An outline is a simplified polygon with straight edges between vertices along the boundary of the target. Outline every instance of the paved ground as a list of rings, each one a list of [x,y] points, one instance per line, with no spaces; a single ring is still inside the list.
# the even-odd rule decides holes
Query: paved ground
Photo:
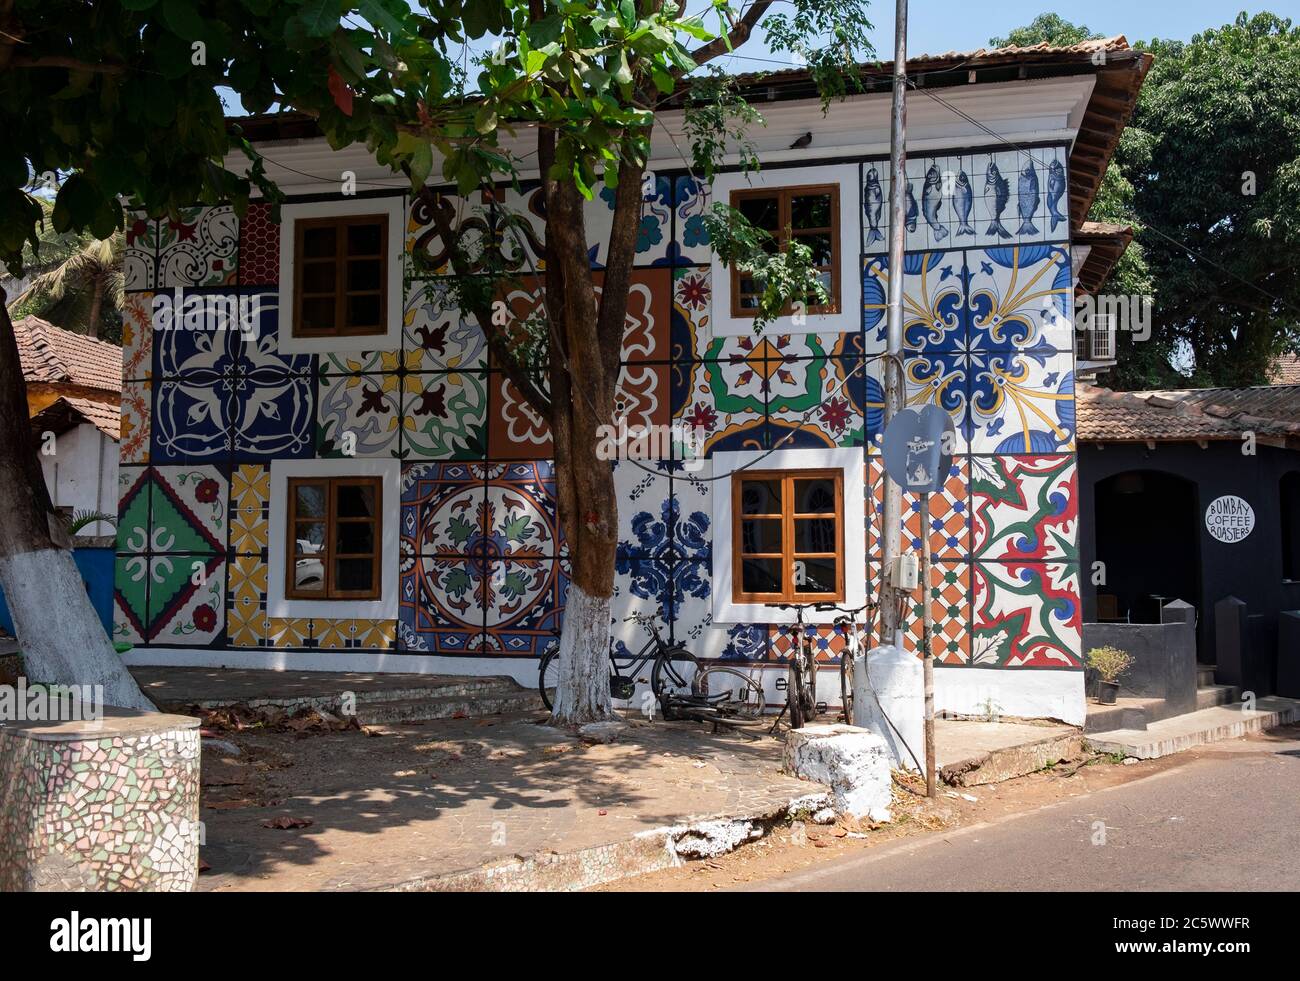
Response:
[[[950,831],[896,840],[796,872],[743,886],[747,889],[796,890],[945,891],[978,890],[1296,890],[1300,881],[1300,729],[1292,727],[1261,736],[1204,747],[1188,755],[1185,765],[1140,764],[1152,768],[1151,776]],[[1099,822],[1104,822],[1105,844],[1093,844]]]
[[[395,693],[443,686],[481,679],[464,676],[386,673],[282,671],[247,669],[139,666],[129,669],[145,693],[158,704],[179,705],[234,702],[256,700],[289,700],[323,696],[336,696],[346,692],[365,693],[380,692]]]
[[[390,886],[419,877],[468,869],[516,855],[573,851],[629,839],[639,831],[718,816],[762,813],[821,787],[781,775],[779,742],[718,735],[692,724],[635,724],[617,744],[588,745],[537,723],[538,715],[393,726],[374,738],[354,730],[307,735],[246,731],[228,736],[245,751],[238,758],[204,748],[202,814],[207,841],[200,854],[212,869],[200,877],[201,890],[339,890]],[[312,819],[310,827],[282,830],[262,826],[278,817]]]

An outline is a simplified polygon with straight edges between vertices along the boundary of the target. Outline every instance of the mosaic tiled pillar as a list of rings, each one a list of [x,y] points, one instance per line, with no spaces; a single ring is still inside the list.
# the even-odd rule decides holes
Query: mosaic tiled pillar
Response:
[[[0,729],[0,891],[189,891],[195,887],[201,831],[198,819],[200,752],[198,720],[176,715],[115,716],[111,713],[100,723],[11,723]]]

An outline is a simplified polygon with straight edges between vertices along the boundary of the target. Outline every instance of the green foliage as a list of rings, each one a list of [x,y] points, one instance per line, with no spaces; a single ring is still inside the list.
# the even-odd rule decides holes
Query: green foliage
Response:
[[[1087,653],[1085,660],[1087,666],[1097,672],[1102,681],[1115,682],[1133,665],[1134,659],[1126,652],[1112,646],[1103,646],[1090,649]]]
[[[70,535],[78,534],[87,527],[98,522],[103,522],[115,527],[117,523],[117,515],[98,511],[91,509],[79,509],[66,518],[67,530]]]
[[[830,299],[813,266],[811,249],[793,240],[786,251],[777,251],[773,237],[767,232],[752,225],[738,210],[720,202],[714,202],[701,218],[713,248],[721,260],[762,283],[763,290],[754,321],[754,333],[759,333],[778,316],[789,313],[788,307],[792,302],[809,306],[828,303]]]
[[[1282,351],[1300,349],[1300,279],[1292,272],[1300,261],[1300,113],[1300,32],[1287,21],[1265,12],[1253,17],[1241,13],[1233,23],[1195,35],[1190,42],[1155,40],[1139,45],[1155,55],[1135,112],[1106,173],[1089,218],[1132,224],[1136,237],[1100,292],[1154,298],[1151,338],[1141,343],[1122,331],[1118,338],[1117,367],[1106,375],[1106,384],[1119,389],[1266,384],[1270,362]],[[1045,14],[991,44],[1069,44],[1102,36],[1053,14]],[[1190,355],[1195,364],[1190,380],[1170,363]]]
[[[738,155],[740,168],[747,173],[759,170],[757,151],[749,136],[751,126],[766,125],[761,113],[742,97],[733,78],[714,68],[708,75],[693,82],[684,107],[683,131],[689,143],[692,173],[709,182],[722,166],[725,156],[731,151]]]
[[[466,193],[490,183],[513,180],[536,162],[514,159],[508,140],[528,127],[555,133],[555,159],[548,175],[591,197],[599,181],[614,187],[623,165],[644,166],[657,110],[668,101],[688,102],[690,145],[682,161],[708,177],[736,146],[749,166],[757,164],[743,131],[762,118],[723,82],[702,80],[717,102],[689,97],[698,69],[696,52],[726,53],[732,42],[722,40],[746,12],[742,0],[714,0],[698,14],[688,14],[681,0],[656,3],[617,1],[442,0],[415,5],[396,0],[107,0],[90,5],[76,0],[14,0],[14,21],[0,37],[0,123],[8,136],[0,153],[0,256],[14,272],[41,247],[39,230],[47,223],[32,192],[42,174],[63,176],[48,224],[59,234],[87,232],[104,239],[123,226],[122,199],[158,217],[195,203],[233,202],[241,214],[254,184],[275,204],[280,198],[244,133],[226,131],[218,86],[232,89],[251,113],[287,107],[314,115],[332,147],[364,143],[380,163],[408,173],[415,187],[429,179],[437,150],[444,178]],[[826,106],[859,84],[855,65],[871,56],[864,0],[793,0],[769,10],[761,22],[771,48],[804,59]],[[807,265],[794,255],[764,269],[773,290],[790,289],[787,301],[812,288],[792,278]],[[251,162],[247,178],[224,168],[226,155],[241,151]],[[467,44],[493,41],[493,51],[468,62]],[[484,267],[482,289],[492,289],[508,271]],[[771,260],[754,255],[755,269]]]
[[[989,39],[992,47],[1017,46],[1022,47],[1042,43],[1046,43],[1056,46],[1069,46],[1086,40],[1102,38],[1103,34],[1093,33],[1084,25],[1077,25],[1053,13],[1044,13],[1036,17],[1029,25],[1014,29],[1005,37]]]
[[[831,101],[861,88],[861,79],[856,71],[848,72],[846,68],[856,65],[860,53],[872,51],[867,32],[872,29],[859,0],[790,0],[761,22],[772,52],[787,52],[806,65],[821,97],[823,113],[827,110]]]
[[[1131,147],[1122,147],[1121,160],[1134,184],[1134,206],[1143,223],[1138,235],[1157,291],[1154,315],[1157,338],[1189,347],[1195,362],[1192,384],[1240,386],[1265,383],[1270,362],[1280,352],[1300,346],[1300,277],[1293,275],[1300,258],[1300,155],[1300,30],[1272,14],[1240,15],[1232,24],[1202,33],[1187,43],[1154,41],[1149,45],[1155,56],[1133,123],[1150,137],[1127,162]]]

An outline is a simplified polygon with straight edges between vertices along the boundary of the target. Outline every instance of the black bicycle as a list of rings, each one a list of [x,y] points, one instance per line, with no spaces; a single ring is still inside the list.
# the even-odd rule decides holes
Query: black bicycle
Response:
[[[662,704],[668,695],[693,695],[695,681],[700,672],[699,660],[679,643],[669,643],[662,635],[654,618],[646,614],[634,613],[623,620],[638,623],[648,634],[647,642],[636,654],[618,655],[613,639],[609,649],[611,697],[627,701],[634,697],[637,683],[646,681],[645,677],[638,677],[647,665],[651,666],[649,684],[656,699]],[[552,708],[551,693],[555,689],[559,671],[559,643],[555,641],[549,645],[540,662],[538,688],[547,710]]]

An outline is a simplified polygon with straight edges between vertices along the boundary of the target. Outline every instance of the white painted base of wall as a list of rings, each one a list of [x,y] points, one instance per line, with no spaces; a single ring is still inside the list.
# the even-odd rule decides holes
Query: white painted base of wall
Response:
[[[1050,718],[1081,727],[1087,717],[1083,670],[1023,669],[990,669],[962,667],[935,667],[935,711],[963,715],[985,715],[992,706],[998,715],[1031,718]]]
[[[289,671],[315,671],[428,674],[511,677],[529,690],[537,685],[537,660],[522,658],[482,658],[372,652],[189,649],[156,647],[132,649],[121,656],[127,666],[221,667]],[[1086,716],[1084,672],[1075,670],[1023,669],[986,669],[955,667],[935,667],[935,711],[963,715],[985,715],[991,704],[999,715],[1056,719],[1068,724],[1082,726]],[[829,705],[839,704],[838,670],[827,670],[818,672],[818,697]],[[774,685],[781,668],[767,665],[761,672],[769,704],[781,704]]]

